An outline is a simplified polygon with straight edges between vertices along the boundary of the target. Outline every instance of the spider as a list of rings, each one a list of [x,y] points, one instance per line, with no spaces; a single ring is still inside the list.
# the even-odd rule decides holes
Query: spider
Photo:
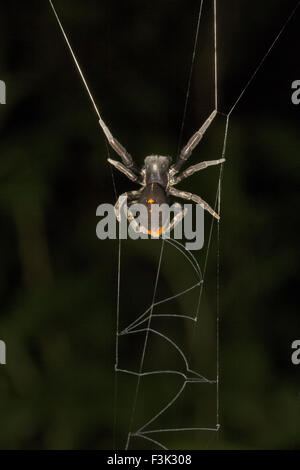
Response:
[[[119,156],[123,162],[108,158],[108,162],[125,175],[132,181],[140,185],[140,189],[124,193],[119,197],[114,209],[119,220],[120,201],[125,197],[129,203],[129,209],[126,215],[129,220],[134,220],[130,212],[130,206],[136,203],[142,204],[146,207],[149,218],[152,211],[152,204],[160,205],[163,204],[169,204],[169,196],[195,202],[201,205],[214,217],[219,220],[219,216],[200,196],[175,188],[178,183],[195,173],[212,165],[217,165],[223,163],[225,159],[205,161],[189,167],[183,171],[179,171],[189,158],[217,114],[216,110],[213,111],[198,131],[197,130],[182,149],[177,158],[175,163],[171,166],[172,158],[168,156],[158,155],[149,155],[144,160],[144,165],[140,168],[137,166],[132,157],[116,138],[112,134],[110,130],[103,120],[93,98],[76,57],[60,20],[51,0],[48,0],[50,4],[63,35],[88,94],[99,119],[99,123],[110,145]],[[158,228],[159,235],[172,229],[176,224],[185,214],[183,207],[178,203],[176,204],[180,206],[181,211],[175,215],[172,221],[166,226],[162,222]],[[154,233],[150,230],[145,230],[152,235]]]
[[[181,168],[189,158],[217,114],[215,109],[201,127],[189,140],[182,149],[175,163],[171,165],[172,159],[170,156],[156,155],[149,155],[144,160],[144,164],[141,169],[137,166],[132,157],[126,150],[112,135],[109,129],[101,117],[99,122],[110,145],[121,158],[122,162],[108,158],[109,163],[125,175],[132,181],[140,185],[141,189],[123,193],[119,198],[115,206],[117,217],[119,220],[119,208],[121,199],[126,197],[130,205],[137,203],[145,205],[149,214],[153,203],[159,205],[169,202],[169,196],[195,202],[201,205],[213,216],[219,220],[219,216],[200,196],[175,188],[178,183],[199,171],[213,165],[222,164],[226,160],[223,158],[216,160],[204,161],[189,167],[181,172]],[[184,210],[181,205],[181,213],[177,214],[168,226],[162,226],[158,228],[160,234],[173,228],[180,218],[184,217]],[[130,211],[128,211],[128,217],[131,221]],[[152,234],[151,230],[147,231]]]

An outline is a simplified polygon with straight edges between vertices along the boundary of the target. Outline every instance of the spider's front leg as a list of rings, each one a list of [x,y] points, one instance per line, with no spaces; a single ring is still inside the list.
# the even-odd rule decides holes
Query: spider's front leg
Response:
[[[108,162],[112,165],[118,170],[127,176],[127,178],[134,182],[141,184],[142,184],[142,177],[140,173],[132,171],[132,170],[127,167],[122,163],[118,161],[107,158]]]
[[[182,149],[175,164],[171,167],[170,171],[172,176],[176,174],[191,155],[192,152],[201,140],[206,131],[216,116],[217,112],[215,109],[201,127],[189,140],[188,142]]]
[[[176,226],[185,216],[187,212],[187,209],[182,207],[182,205],[178,203],[175,203],[178,209],[181,209],[176,211],[177,212],[174,216],[172,220],[170,220],[167,226],[165,226],[162,232],[162,236],[165,236],[167,233],[168,237],[170,233]]]
[[[205,210],[206,210],[219,221],[220,217],[200,196],[185,191],[179,190],[173,187],[170,187],[168,191],[170,195],[180,198],[192,201],[198,204],[203,205]]]
[[[101,117],[99,119],[99,123],[108,141],[111,146],[121,158],[124,165],[126,167],[135,172],[138,172],[137,166],[134,162],[132,157],[129,153],[112,134],[110,130]]]
[[[98,108],[95,102],[84,75],[82,71],[76,56],[73,50],[67,35],[51,0],[49,2],[57,21],[67,45],[71,54],[77,69],[79,73],[83,83],[87,91],[92,104],[97,114],[99,121],[99,123],[108,141],[111,146],[121,158],[124,165],[131,170],[139,174],[136,164],[134,162],[132,157],[129,153],[121,144],[112,134],[110,130],[103,120],[101,116]]]

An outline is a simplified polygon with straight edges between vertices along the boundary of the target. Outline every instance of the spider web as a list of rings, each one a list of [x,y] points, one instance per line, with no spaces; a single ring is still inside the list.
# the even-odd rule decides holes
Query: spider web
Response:
[[[148,441],[159,448],[168,450],[165,444],[161,442],[161,434],[189,431],[210,432],[218,433],[220,428],[219,411],[219,388],[220,384],[219,369],[219,331],[220,309],[220,285],[219,281],[220,263],[220,221],[216,222],[217,226],[216,259],[216,307],[215,320],[216,324],[215,333],[216,337],[215,350],[216,363],[215,370],[215,376],[209,378],[196,370],[190,369],[191,358],[181,346],[165,332],[152,325],[159,318],[179,319],[193,324],[191,341],[192,345],[195,339],[196,327],[200,318],[200,310],[207,264],[210,252],[215,220],[211,220],[208,239],[206,247],[202,271],[196,257],[186,249],[183,243],[170,239],[160,240],[159,256],[152,297],[150,305],[123,328],[120,328],[121,257],[122,251],[122,241],[118,241],[118,273],[115,372],[114,443],[116,449],[117,408],[118,398],[118,374],[122,373],[136,377],[136,382],[125,447],[128,451],[134,437]],[[215,400],[214,421],[213,425],[185,426],[171,426],[167,424],[159,425],[160,418],[175,406],[185,391],[188,385],[195,387],[205,385],[215,388]],[[147,378],[162,375],[180,377],[181,381],[173,395],[157,410],[149,416],[139,425],[135,425],[135,419],[142,381]],[[158,298],[157,292],[161,273],[162,263],[168,247],[172,247],[182,256],[192,269],[196,278],[193,284],[185,289],[165,298]],[[222,145],[219,158],[225,158],[227,149],[227,143],[230,119],[233,112],[287,26],[294,15],[300,3],[298,2],[269,47],[251,76],[226,114],[218,110],[218,62],[217,39],[217,0],[212,0],[213,7],[214,78],[214,102],[217,113],[225,118],[225,126],[222,141]],[[164,367],[152,370],[145,366],[146,353],[150,348],[150,344],[153,337],[158,337],[164,341],[165,345],[171,346],[184,362],[184,369]],[[131,337],[136,335],[143,335],[139,365],[137,370],[126,369],[120,366],[120,338]],[[158,308],[182,297],[192,291],[197,291],[196,314],[156,313]],[[185,121],[197,48],[199,32],[204,0],[200,0],[199,9],[193,50],[183,114],[178,143],[178,154],[180,149]],[[221,165],[218,178],[214,209],[221,215],[221,202],[223,165]],[[111,171],[116,198],[117,194],[113,170]]]
[[[151,305],[124,328],[120,329],[120,301],[121,279],[121,261],[122,243],[119,239],[118,248],[118,279],[117,302],[115,380],[115,396],[114,439],[116,448],[117,409],[118,393],[118,373],[129,374],[137,378],[130,418],[129,430],[127,436],[125,448],[127,451],[133,438],[140,438],[148,441],[160,448],[167,450],[166,446],[156,438],[150,436],[163,433],[187,431],[208,431],[217,432],[219,428],[219,373],[218,340],[219,308],[217,304],[217,362],[215,378],[209,378],[197,371],[191,369],[190,362],[186,352],[167,334],[152,326],[155,319],[165,317],[180,319],[193,323],[192,344],[195,333],[195,327],[199,319],[200,308],[207,262],[210,249],[213,230],[214,220],[212,220],[210,229],[203,270],[203,275],[199,264],[195,256],[181,243],[176,240],[162,239],[155,279]],[[215,424],[208,426],[172,427],[168,426],[151,428],[179,399],[185,390],[188,384],[194,385],[205,384],[216,387]],[[142,378],[162,374],[167,375],[178,375],[181,379],[181,383],[173,396],[155,413],[134,430],[134,422]],[[192,268],[196,278],[194,283],[189,287],[165,298],[157,300],[157,293],[163,257],[166,251],[166,245],[172,246],[176,251],[182,255]],[[153,336],[157,336],[173,348],[183,361],[185,370],[164,368],[152,370],[144,369],[146,351]],[[139,366],[137,371],[127,369],[120,367],[120,357],[119,344],[120,338],[129,335],[144,335],[144,338]],[[168,303],[194,290],[199,291],[195,315],[164,313],[156,313],[157,307]],[[199,32],[204,0],[201,0],[198,15],[190,69],[178,144],[178,153],[180,148],[187,110],[198,41]],[[217,41],[216,0],[213,0],[214,62],[214,103],[216,111],[218,104],[217,67]],[[220,214],[221,196],[222,166],[219,173],[217,193],[214,208],[218,207]],[[227,120],[222,155],[225,155],[228,124]],[[112,176],[116,199],[117,194],[113,170]],[[219,238],[219,225],[218,227],[218,240]],[[217,296],[219,295],[217,287]]]

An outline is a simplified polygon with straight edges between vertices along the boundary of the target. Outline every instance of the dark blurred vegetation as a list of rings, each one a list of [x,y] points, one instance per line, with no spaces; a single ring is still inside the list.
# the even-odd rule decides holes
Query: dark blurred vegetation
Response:
[[[115,200],[105,141],[47,1],[10,2],[1,4],[0,29],[0,78],[7,84],[7,104],[0,107],[0,205],[1,211],[0,336],[7,344],[7,366],[0,366],[0,449],[49,449],[112,448],[117,276],[117,242],[96,239],[96,206]],[[300,337],[297,283],[299,260],[299,109],[291,103],[291,82],[300,78],[299,61],[299,10],[231,116],[222,193],[222,221],[220,227],[220,433],[173,433],[162,441],[173,448],[300,448],[300,395],[299,370],[290,363],[291,342]],[[174,1],[56,0],[56,5],[105,121],[140,164],[147,153],[175,154],[177,146],[200,1]],[[218,21],[220,110],[227,113],[297,1],[227,1],[219,4]],[[121,321],[125,324],[150,304],[160,242],[123,243],[121,301]],[[210,113],[214,101],[211,1],[204,4],[204,8],[183,140],[187,139]],[[192,346],[193,362],[202,366],[201,372],[214,378],[216,362],[216,233],[214,229],[199,323]],[[166,422],[171,427],[182,424],[215,426],[214,394],[202,387],[184,399]],[[195,281],[183,257],[169,248],[163,262],[159,296],[173,294]],[[137,412],[142,422],[179,386],[172,378],[142,382]],[[117,415],[117,446],[124,447],[135,383],[120,375]],[[222,148],[225,120],[220,115],[193,156],[192,161],[218,158]],[[183,185],[213,204],[218,180],[218,169],[212,168],[192,178]],[[122,345],[122,361],[129,367],[138,369],[139,345]],[[181,322],[166,325],[179,342],[189,344],[190,332]],[[172,303],[172,313],[187,313],[195,308],[195,296]],[[115,174],[118,194],[134,187],[125,177]],[[153,347],[153,365],[165,355],[164,343]],[[146,445],[132,440],[132,448]]]

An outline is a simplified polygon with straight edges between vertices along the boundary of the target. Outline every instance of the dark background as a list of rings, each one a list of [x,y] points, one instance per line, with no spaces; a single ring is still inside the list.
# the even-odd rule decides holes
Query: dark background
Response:
[[[0,214],[1,232],[0,255],[0,338],[7,344],[7,365],[0,366],[0,449],[48,449],[113,448],[114,380],[118,241],[99,241],[95,234],[97,206],[103,202],[115,202],[115,197],[105,141],[47,0],[1,3],[0,28],[0,79],[7,83],[7,104],[0,107]],[[299,14],[298,10],[231,116],[223,180],[220,237],[220,433],[169,433],[161,441],[171,448],[300,448],[300,368],[291,364],[291,343],[300,336],[298,304],[299,228],[299,108],[291,103],[291,82],[299,78]],[[167,0],[163,1],[81,1],[59,0],[54,1],[103,116],[119,139],[141,164],[147,153],[176,154],[200,1]],[[218,8],[219,80],[219,110],[227,113],[297,2],[293,1],[248,1],[226,0]],[[217,232],[215,224],[200,312],[201,316],[193,342],[189,327],[169,321],[167,328],[189,351],[203,374],[215,378],[216,362],[217,268]],[[124,325],[151,302],[160,241],[127,242],[122,247],[121,295],[120,316]],[[213,108],[213,58],[211,1],[205,1],[183,137],[185,141],[202,123]],[[205,386],[185,395],[172,416],[165,419],[167,427],[216,425],[215,391],[204,391]],[[163,263],[158,297],[173,295],[195,281],[184,258],[176,250],[167,249]],[[174,394],[178,385],[164,376],[159,380],[152,378],[141,387],[136,416],[142,422]],[[123,449],[128,430],[135,383],[122,375],[118,381],[116,446]],[[193,155],[192,162],[219,158],[223,142],[225,117],[219,116]],[[218,182],[218,167],[192,177],[183,186],[213,204]],[[141,344],[121,344],[122,365],[138,369]],[[172,313],[187,313],[196,307],[192,296],[172,304]],[[165,344],[154,346],[148,363],[157,369]],[[118,194],[134,187],[123,175],[114,174]],[[129,448],[144,448],[147,444],[135,439]],[[210,227],[211,217],[206,214],[206,227]],[[203,250],[198,256],[203,266]]]

